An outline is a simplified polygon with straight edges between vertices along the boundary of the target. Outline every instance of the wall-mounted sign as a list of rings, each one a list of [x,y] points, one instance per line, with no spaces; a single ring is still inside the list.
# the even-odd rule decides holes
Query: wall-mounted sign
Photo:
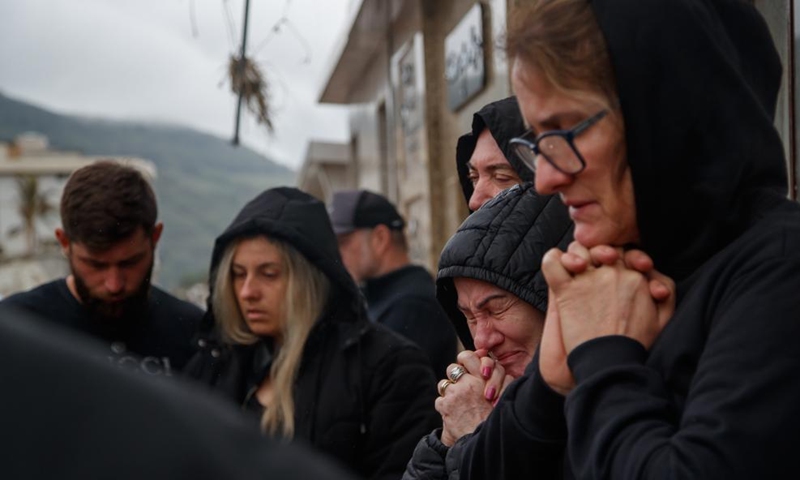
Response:
[[[405,216],[408,223],[407,237],[409,241],[409,254],[413,262],[431,266],[436,264],[437,258],[433,258],[432,240],[431,199],[429,169],[428,129],[426,122],[426,88],[424,40],[421,32],[417,32],[391,57],[393,98],[395,107],[395,129],[397,168],[398,206]]]
[[[483,89],[486,82],[483,41],[483,18],[482,3],[476,3],[447,36],[445,40],[445,75],[447,82],[449,108],[454,111]]]
[[[420,82],[418,80],[418,63],[413,48],[409,48],[398,62],[399,74],[399,86],[400,108],[401,124],[403,129],[403,133],[407,136],[411,136],[422,126],[423,120],[423,108],[420,87]]]
[[[403,165],[401,180],[409,180],[414,177],[415,172],[419,173],[426,168],[427,158],[425,139],[426,132],[425,125],[425,95],[424,52],[422,35],[418,32],[398,51],[393,60],[394,65],[396,92],[396,99],[399,109],[402,144],[401,164]]]

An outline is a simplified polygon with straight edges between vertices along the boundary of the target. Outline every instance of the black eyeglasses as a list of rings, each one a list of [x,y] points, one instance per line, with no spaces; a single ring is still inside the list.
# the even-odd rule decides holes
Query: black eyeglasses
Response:
[[[560,172],[570,175],[579,174],[586,166],[585,161],[574,144],[575,138],[607,115],[608,110],[603,110],[568,130],[556,130],[545,132],[534,138],[529,139],[534,133],[530,130],[521,137],[511,139],[509,143],[513,151],[530,170],[536,172],[535,163],[537,155],[542,155],[547,162]]]

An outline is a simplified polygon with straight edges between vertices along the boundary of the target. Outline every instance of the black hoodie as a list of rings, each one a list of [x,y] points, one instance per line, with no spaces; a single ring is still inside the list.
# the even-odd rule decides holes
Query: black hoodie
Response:
[[[786,198],[786,167],[782,146],[773,122],[781,68],[766,24],[753,6],[741,0],[593,0],[591,4],[608,44],[625,122],[628,160],[632,172],[642,249],[653,256],[657,267],[678,281],[678,302],[675,314],[648,353],[634,340],[618,336],[601,337],[577,347],[567,359],[578,384],[564,402],[540,378],[537,362],[504,397],[513,400],[497,407],[482,427],[488,440],[472,444],[462,464],[461,478],[559,478],[556,450],[567,441],[571,472],[579,478],[784,478],[797,469],[794,455],[800,448],[800,350],[796,345],[800,327],[800,208]]]
[[[294,188],[276,188],[264,192],[247,204],[216,242],[212,257],[210,285],[213,285],[217,266],[227,246],[236,239],[260,235],[280,239],[294,247],[329,278],[332,286],[329,304],[309,335],[295,385],[295,438],[302,439],[334,457],[365,478],[376,479],[396,478],[400,476],[417,440],[441,422],[432,405],[436,396],[435,379],[425,356],[415,345],[386,329],[367,320],[363,298],[341,262],[337,244],[323,203]],[[223,344],[216,330],[212,329],[198,342],[202,349],[186,368],[189,375],[202,381],[237,403],[260,414],[262,408],[250,397],[263,378],[272,354],[270,342],[260,342],[251,346]],[[213,306],[209,303],[207,325],[214,325]]]

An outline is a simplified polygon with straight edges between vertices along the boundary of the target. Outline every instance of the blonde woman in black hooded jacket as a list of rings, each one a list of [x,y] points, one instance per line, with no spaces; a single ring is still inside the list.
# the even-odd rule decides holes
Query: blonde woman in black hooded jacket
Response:
[[[435,380],[424,353],[407,340],[367,320],[363,298],[339,258],[338,247],[323,203],[294,188],[278,188],[266,191],[247,204],[217,241],[212,256],[210,304],[206,319],[207,332],[197,341],[201,349],[186,369],[190,374],[259,418],[264,432],[290,439],[300,439],[337,459],[365,479],[399,479],[418,438],[440,423],[433,407]]]

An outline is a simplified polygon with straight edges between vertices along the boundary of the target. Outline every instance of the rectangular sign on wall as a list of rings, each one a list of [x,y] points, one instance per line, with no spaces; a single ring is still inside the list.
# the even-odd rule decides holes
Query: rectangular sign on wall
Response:
[[[445,37],[445,75],[447,82],[448,105],[451,111],[454,111],[483,89],[486,83],[483,30],[483,7],[481,3],[477,3],[468,12],[451,32]]]

